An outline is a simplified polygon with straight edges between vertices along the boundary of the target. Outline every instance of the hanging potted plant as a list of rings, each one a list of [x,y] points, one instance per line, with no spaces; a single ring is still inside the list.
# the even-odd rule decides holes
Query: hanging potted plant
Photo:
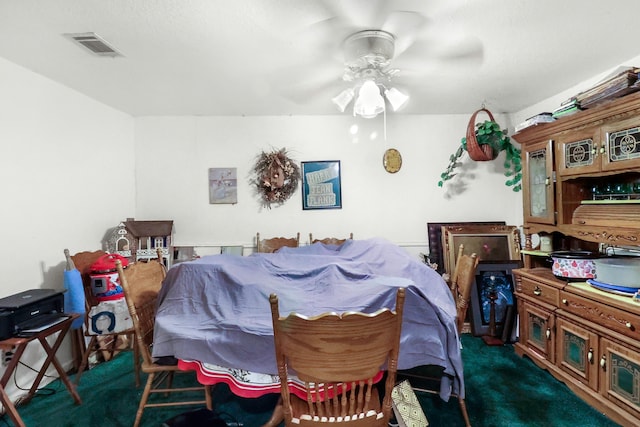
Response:
[[[455,169],[461,165],[461,159],[466,151],[472,160],[479,161],[490,161],[496,159],[500,152],[505,151],[504,170],[504,175],[510,178],[504,183],[515,191],[520,191],[522,175],[521,170],[521,150],[513,145],[505,130],[502,130],[489,110],[482,108],[472,115],[467,128],[466,136],[462,138],[460,147],[449,157],[449,164],[445,171],[440,175],[439,187],[443,187],[444,183],[456,176]],[[479,112],[484,112],[489,116],[489,120],[476,124],[476,117]]]

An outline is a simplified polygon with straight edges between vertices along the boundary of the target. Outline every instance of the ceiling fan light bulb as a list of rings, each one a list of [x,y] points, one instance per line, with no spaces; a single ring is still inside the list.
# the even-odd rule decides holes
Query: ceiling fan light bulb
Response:
[[[336,97],[332,98],[332,102],[336,105],[341,112],[344,112],[347,106],[352,100],[354,97],[355,93],[353,88],[349,88],[344,90],[339,94]]]
[[[385,103],[384,98],[380,95],[380,90],[375,82],[371,80],[366,80],[360,89],[359,93],[354,106],[354,114],[362,116],[364,118],[373,118],[385,110]]]
[[[405,105],[409,99],[409,96],[403,93],[396,88],[392,88],[385,91],[385,96],[391,105],[394,111],[396,111]]]

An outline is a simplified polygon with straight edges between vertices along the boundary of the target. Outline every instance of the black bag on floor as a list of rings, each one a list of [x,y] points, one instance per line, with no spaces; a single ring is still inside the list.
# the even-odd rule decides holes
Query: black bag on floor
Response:
[[[227,427],[227,423],[215,412],[204,408],[197,410],[186,412],[173,417],[162,424],[162,427]]]

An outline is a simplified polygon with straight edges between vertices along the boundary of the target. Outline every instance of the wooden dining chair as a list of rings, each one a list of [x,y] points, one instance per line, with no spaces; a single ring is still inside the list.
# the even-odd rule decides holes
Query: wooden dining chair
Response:
[[[299,247],[300,235],[298,231],[296,237],[290,238],[282,237],[278,237],[266,239],[261,239],[260,233],[257,233],[256,238],[256,251],[260,253],[273,253],[282,247]]]
[[[123,289],[136,334],[136,339],[139,351],[142,357],[142,371],[148,375],[146,383],[139,404],[134,423],[134,427],[139,426],[145,408],[153,407],[205,405],[208,410],[212,409],[212,403],[210,386],[195,386],[173,387],[173,374],[193,374],[193,372],[179,370],[177,364],[159,364],[154,361],[151,350],[153,338],[157,297],[166,274],[165,266],[160,262],[153,261],[133,263],[123,270],[121,262],[117,260],[116,265],[121,285]],[[172,393],[193,392],[204,391],[203,399],[177,400],[171,399]],[[157,401],[149,402],[151,394],[165,394],[165,398],[162,402]]]
[[[349,237],[347,238],[341,239],[333,237],[329,237],[321,239],[314,239],[312,233],[309,233],[309,240],[310,244],[312,244],[320,242],[325,244],[340,245],[344,244],[348,239],[353,239],[353,233],[350,233]]]
[[[450,288],[456,304],[457,318],[456,320],[458,332],[462,333],[471,297],[471,289],[475,279],[475,274],[479,260],[475,252],[470,255],[464,254],[464,246],[462,243],[459,247],[453,274],[451,277]]]
[[[270,299],[277,366],[281,384],[281,398],[286,426],[300,426],[341,425],[357,427],[386,427],[392,412],[391,394],[395,384],[405,292],[404,288],[399,288],[396,295],[395,311],[385,308],[371,314],[349,312],[341,314],[327,313],[312,317],[292,313],[285,317],[280,316],[277,295],[271,294]],[[289,390],[288,381],[292,371],[304,384],[306,398],[302,399]],[[384,397],[381,401],[374,379],[386,367],[387,375],[384,385]]]
[[[479,261],[475,253],[468,255],[464,254],[464,245],[461,244],[458,249],[454,271],[450,281],[450,288],[456,304],[456,327],[460,335],[463,331],[467,310],[470,300],[470,296],[471,288],[475,278],[475,272]],[[439,394],[441,382],[446,375],[443,367],[437,366],[421,366],[416,368],[400,371],[397,377],[409,380],[414,390],[433,394]],[[464,398],[453,392],[452,397],[457,397],[462,417],[466,427],[471,427],[470,420]],[[452,376],[448,381],[453,381]]]
[[[89,359],[92,354],[96,353],[106,361],[111,360],[119,351],[128,350],[133,350],[134,374],[136,387],[140,386],[140,359],[135,341],[135,331],[133,327],[126,330],[114,333],[105,332],[98,335],[91,332],[89,311],[99,303],[92,293],[90,272],[92,266],[98,259],[107,254],[104,250],[96,251],[83,251],[70,256],[82,279],[85,298],[85,323],[83,329],[74,329],[72,332],[75,357],[79,362],[74,380],[75,384],[78,385],[83,373],[89,364]],[[87,345],[85,338],[90,339]],[[121,345],[123,341],[128,345]]]

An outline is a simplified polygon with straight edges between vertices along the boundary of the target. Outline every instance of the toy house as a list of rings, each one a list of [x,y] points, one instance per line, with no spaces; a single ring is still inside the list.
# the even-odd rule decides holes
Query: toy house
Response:
[[[173,220],[135,220],[129,217],[127,220],[120,223],[111,233],[107,241],[107,250],[112,253],[117,253],[127,258],[133,262],[141,260],[156,259],[158,249],[162,250],[164,264],[168,267],[171,263],[172,246],[173,236]]]

